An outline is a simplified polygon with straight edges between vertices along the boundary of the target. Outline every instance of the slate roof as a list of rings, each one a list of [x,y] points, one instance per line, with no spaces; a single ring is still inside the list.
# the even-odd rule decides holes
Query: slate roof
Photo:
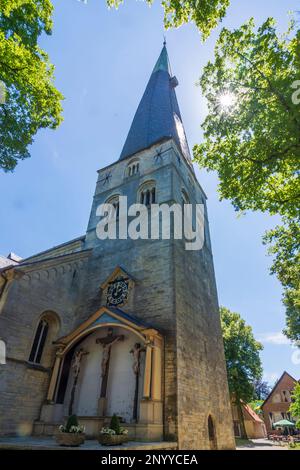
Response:
[[[188,162],[191,161],[188,145],[177,100],[175,90],[175,88],[178,84],[176,77],[172,77],[166,45],[164,44],[163,48],[152,73],[135,115],[121,154],[120,161],[167,138],[173,138]]]

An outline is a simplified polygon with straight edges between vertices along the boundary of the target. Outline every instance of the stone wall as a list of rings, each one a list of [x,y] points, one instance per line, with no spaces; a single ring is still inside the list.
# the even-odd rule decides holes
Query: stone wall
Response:
[[[46,395],[55,352],[55,348],[52,341],[72,330],[75,323],[73,312],[80,290],[80,278],[84,264],[83,260],[79,263],[73,259],[68,258],[68,262],[61,262],[55,266],[47,264],[37,264],[23,269],[24,275],[10,282],[5,303],[0,313],[0,325],[1,339],[6,342],[6,365],[0,365],[0,434],[30,434],[33,421],[39,418],[40,410]],[[40,366],[32,365],[28,361],[37,326],[41,317],[45,312],[52,321],[42,357]]]
[[[186,251],[179,240],[174,247],[174,260],[176,303],[177,335],[178,405],[178,418],[179,426],[178,431],[179,447],[185,449],[209,449],[213,447],[220,449],[234,448],[231,413],[222,337],[212,257],[208,242],[200,252]],[[215,430],[215,442],[210,442],[208,434],[208,416],[211,415]]]

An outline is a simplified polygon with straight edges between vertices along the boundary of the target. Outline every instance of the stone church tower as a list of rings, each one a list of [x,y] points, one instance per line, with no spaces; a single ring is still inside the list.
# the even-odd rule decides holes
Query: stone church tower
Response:
[[[0,271],[0,339],[6,344],[6,364],[0,365],[0,434],[20,434],[51,435],[68,414],[75,413],[92,438],[114,413],[121,417],[132,438],[138,440],[177,440],[180,449],[228,449],[234,447],[232,423],[206,205],[206,197],[195,176],[175,91],[178,81],[171,73],[166,48],[164,44],[136,113],[120,157],[116,162],[99,171],[87,232],[84,236],[21,261],[7,264]],[[119,196],[127,196],[129,205],[143,202],[149,209],[153,203],[203,204],[205,208],[205,240],[203,248],[197,251],[186,251],[184,240],[164,239],[149,240],[124,238],[101,240],[97,237],[98,208],[101,203],[112,203],[119,213]]]

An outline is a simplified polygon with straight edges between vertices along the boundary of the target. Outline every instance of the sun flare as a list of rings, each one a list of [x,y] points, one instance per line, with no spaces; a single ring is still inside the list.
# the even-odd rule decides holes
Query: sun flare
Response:
[[[236,97],[233,93],[229,91],[224,91],[226,92],[221,93],[218,98],[218,103],[221,110],[227,112],[236,104]]]

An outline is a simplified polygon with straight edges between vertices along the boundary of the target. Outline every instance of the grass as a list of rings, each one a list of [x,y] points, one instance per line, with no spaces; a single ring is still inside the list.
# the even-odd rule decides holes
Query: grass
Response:
[[[236,446],[249,446],[247,447],[253,446],[253,442],[251,440],[247,439],[236,438],[235,440],[236,442]]]
[[[296,443],[295,446],[296,447],[288,447],[289,450],[296,450],[300,451],[300,443]]]

